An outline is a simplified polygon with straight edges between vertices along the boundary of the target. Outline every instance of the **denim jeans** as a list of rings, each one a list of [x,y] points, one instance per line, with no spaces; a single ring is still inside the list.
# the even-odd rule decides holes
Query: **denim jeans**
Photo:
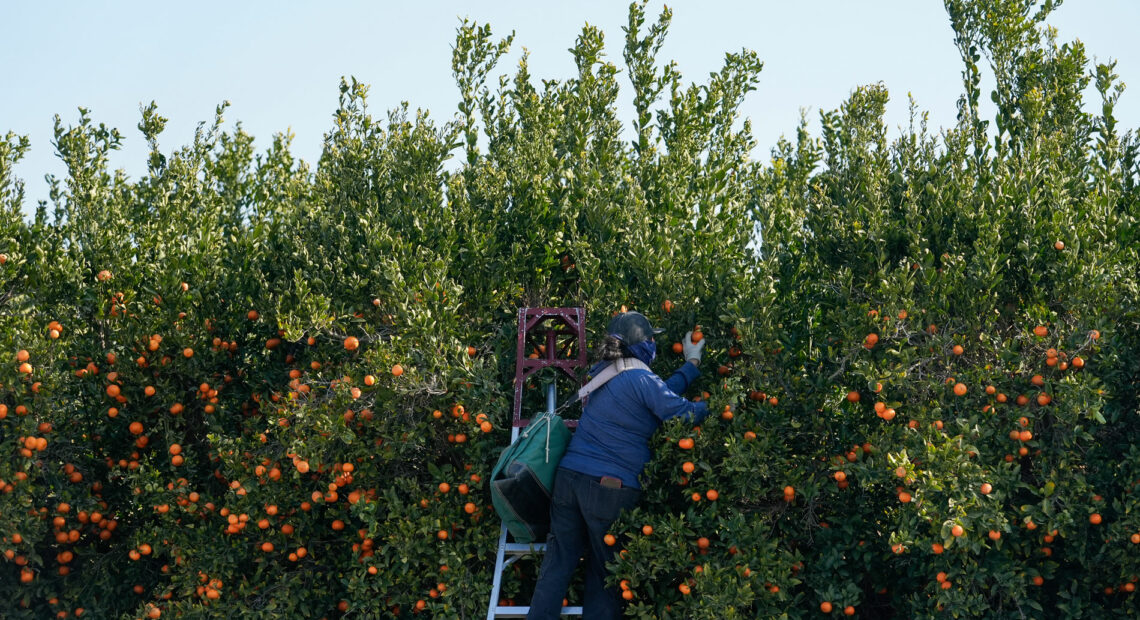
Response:
[[[604,585],[606,574],[605,564],[615,555],[616,549],[605,544],[603,539],[622,510],[633,508],[640,498],[641,491],[630,487],[614,488],[603,487],[597,478],[560,467],[556,474],[551,501],[551,529],[548,535],[546,551],[527,619],[558,619],[563,599],[580,558],[584,556],[586,560],[583,618],[604,620],[621,617],[621,599],[617,588],[606,589]]]

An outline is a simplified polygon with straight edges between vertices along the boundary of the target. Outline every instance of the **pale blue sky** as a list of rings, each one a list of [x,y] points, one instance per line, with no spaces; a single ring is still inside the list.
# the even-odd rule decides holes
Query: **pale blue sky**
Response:
[[[610,58],[619,66],[628,2],[588,0],[553,3],[517,0],[410,2],[188,2],[3,0],[0,9],[0,134],[11,130],[31,137],[32,151],[16,170],[27,182],[30,203],[47,197],[43,174],[63,172],[51,145],[53,114],[74,123],[79,105],[90,108],[96,121],[120,128],[127,140],[111,163],[134,176],[145,170],[145,145],[136,128],[140,103],[156,100],[160,113],[172,120],[160,141],[166,151],[189,142],[198,123],[212,119],[214,107],[224,99],[232,102],[227,125],[239,120],[263,149],[274,132],[292,130],[296,155],[314,164],[336,107],[339,77],[351,75],[372,86],[370,104],[376,116],[404,101],[430,110],[436,118],[452,118],[457,96],[450,72],[450,50],[461,16],[490,24],[497,34],[517,33],[510,56],[499,67],[512,73],[523,47],[528,48],[533,78],[567,78],[574,70],[568,50],[585,22],[604,29]],[[932,128],[953,125],[960,88],[960,65],[941,0],[758,0],[750,1],[705,0],[672,2],[674,21],[660,59],[675,59],[687,80],[702,81],[721,64],[725,51],[755,49],[765,64],[758,91],[751,94],[743,112],[752,119],[762,159],[781,134],[792,135],[803,107],[817,127],[818,110],[835,108],[858,85],[882,80],[892,93],[887,119],[893,128],[907,123],[908,91],[930,115]],[[1063,40],[1081,39],[1096,59],[1118,58],[1117,72],[1126,83],[1140,84],[1140,50],[1134,28],[1140,21],[1140,3],[1133,0],[1069,0],[1050,19]],[[1140,92],[1126,92],[1116,114],[1126,129],[1140,127]],[[654,18],[663,3],[654,1],[647,9]]]

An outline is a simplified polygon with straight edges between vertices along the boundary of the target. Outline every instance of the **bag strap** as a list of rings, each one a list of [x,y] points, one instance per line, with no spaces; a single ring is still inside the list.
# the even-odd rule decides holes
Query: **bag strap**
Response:
[[[619,358],[608,365],[583,387],[579,389],[576,395],[566,401],[555,410],[556,414],[577,402],[583,400],[610,380],[625,371],[634,369],[651,371],[648,365],[635,358]]]

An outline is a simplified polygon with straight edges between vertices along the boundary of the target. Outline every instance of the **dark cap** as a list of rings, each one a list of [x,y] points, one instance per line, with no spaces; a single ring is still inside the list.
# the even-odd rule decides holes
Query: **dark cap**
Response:
[[[612,319],[607,328],[607,334],[618,336],[628,345],[633,345],[650,339],[656,334],[662,333],[664,329],[654,329],[646,317],[638,312],[632,311],[619,314]]]

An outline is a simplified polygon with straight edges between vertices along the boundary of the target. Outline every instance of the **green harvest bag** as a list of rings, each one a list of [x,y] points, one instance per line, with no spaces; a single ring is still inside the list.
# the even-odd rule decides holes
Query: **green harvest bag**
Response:
[[[491,474],[491,502],[517,543],[530,543],[545,540],[548,531],[551,494],[556,470],[571,438],[571,433],[558,414],[544,413],[531,420],[520,433],[517,440],[503,451]]]

